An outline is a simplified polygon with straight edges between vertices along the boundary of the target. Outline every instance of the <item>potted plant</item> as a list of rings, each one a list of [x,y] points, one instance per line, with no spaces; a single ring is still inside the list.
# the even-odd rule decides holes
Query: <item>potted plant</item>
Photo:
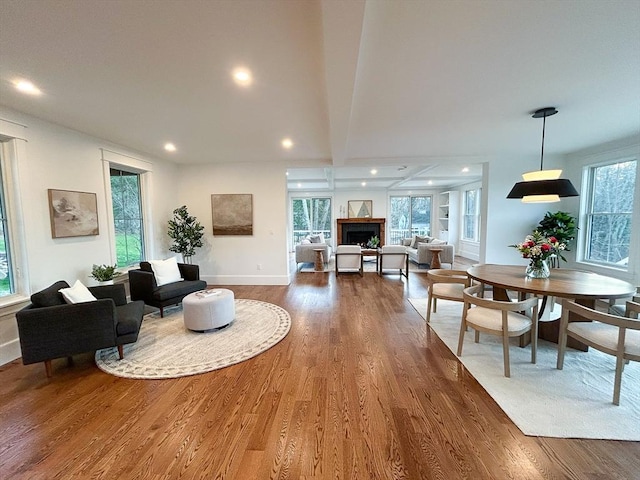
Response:
[[[571,243],[575,238],[577,229],[576,222],[576,218],[566,212],[559,211],[554,213],[547,212],[544,217],[540,222],[536,230],[546,237],[555,237],[559,243],[565,244],[565,251],[570,251],[569,247]],[[567,262],[565,257],[558,252],[556,257],[551,258],[552,266],[557,267],[559,264],[558,257]]]
[[[189,215],[187,207],[183,205],[173,211],[173,218],[168,221],[168,235],[174,241],[169,250],[181,254],[185,263],[191,264],[191,258],[195,253],[195,249],[203,246],[202,238],[204,235],[204,227],[197,221],[196,217]]]
[[[105,284],[113,283],[114,278],[120,274],[116,271],[117,265],[112,265],[114,266],[104,264],[102,265],[93,264],[91,273],[90,277],[93,278],[100,283]]]

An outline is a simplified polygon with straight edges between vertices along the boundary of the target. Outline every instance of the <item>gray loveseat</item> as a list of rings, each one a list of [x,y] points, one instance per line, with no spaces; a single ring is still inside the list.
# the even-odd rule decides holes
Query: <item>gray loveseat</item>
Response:
[[[315,250],[319,249],[323,250],[324,259],[324,263],[327,264],[331,256],[332,252],[331,246],[325,243],[310,243],[306,244],[299,244],[295,246],[295,258],[296,264],[305,263],[315,263]]]
[[[417,236],[410,238],[404,238],[403,245],[407,247],[407,252],[410,260],[420,266],[430,267],[434,248],[442,249],[440,256],[441,265],[452,267],[454,260],[455,252],[454,245],[443,243],[439,240],[426,236],[424,237]]]

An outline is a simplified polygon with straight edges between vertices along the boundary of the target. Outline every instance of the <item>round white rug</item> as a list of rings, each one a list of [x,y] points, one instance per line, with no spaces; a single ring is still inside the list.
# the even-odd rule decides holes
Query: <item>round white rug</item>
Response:
[[[276,305],[260,301],[244,299],[235,299],[236,319],[225,328],[199,333],[188,330],[184,325],[182,308],[165,309],[165,317],[161,318],[158,312],[144,317],[137,343],[124,345],[124,358],[120,361],[116,347],[96,351],[95,361],[101,370],[119,377],[146,379],[157,379],[172,378],[203,373],[238,363],[258,355],[276,344],[286,336],[290,329],[291,319],[287,311]]]

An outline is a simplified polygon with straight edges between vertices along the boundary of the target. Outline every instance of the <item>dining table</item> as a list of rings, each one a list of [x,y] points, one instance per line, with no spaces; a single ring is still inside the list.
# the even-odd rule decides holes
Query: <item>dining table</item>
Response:
[[[508,291],[518,292],[519,299],[531,295],[536,295],[543,298],[543,305],[548,297],[555,297],[573,299],[578,303],[593,309],[597,300],[602,299],[609,300],[628,297],[632,296],[636,291],[636,286],[626,281],[584,270],[564,268],[552,268],[549,278],[530,278],[525,275],[525,266],[517,265],[480,264],[470,267],[466,272],[471,279],[486,285],[492,285],[493,299],[506,301],[510,300]],[[560,320],[556,319],[539,323],[538,332],[540,338],[556,343],[558,342]],[[586,351],[589,347],[571,338],[567,345],[576,349]],[[569,321],[591,321],[570,312]]]

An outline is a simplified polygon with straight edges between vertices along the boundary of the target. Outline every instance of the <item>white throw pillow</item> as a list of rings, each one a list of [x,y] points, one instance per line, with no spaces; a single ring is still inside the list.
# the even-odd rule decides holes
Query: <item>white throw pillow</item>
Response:
[[[430,243],[432,245],[446,245],[447,243],[446,241],[437,239],[433,239]]]
[[[68,304],[73,304],[85,302],[96,301],[96,297],[89,291],[87,287],[82,284],[79,280],[77,280],[72,287],[60,289],[59,291],[63,296],[65,300]]]
[[[303,239],[302,239],[300,243],[303,245],[307,244],[311,244],[311,241],[307,238]]]
[[[167,284],[176,282],[182,280],[179,268],[178,267],[176,257],[172,257],[165,260],[150,260],[149,262],[155,276],[157,286],[161,286]]]

